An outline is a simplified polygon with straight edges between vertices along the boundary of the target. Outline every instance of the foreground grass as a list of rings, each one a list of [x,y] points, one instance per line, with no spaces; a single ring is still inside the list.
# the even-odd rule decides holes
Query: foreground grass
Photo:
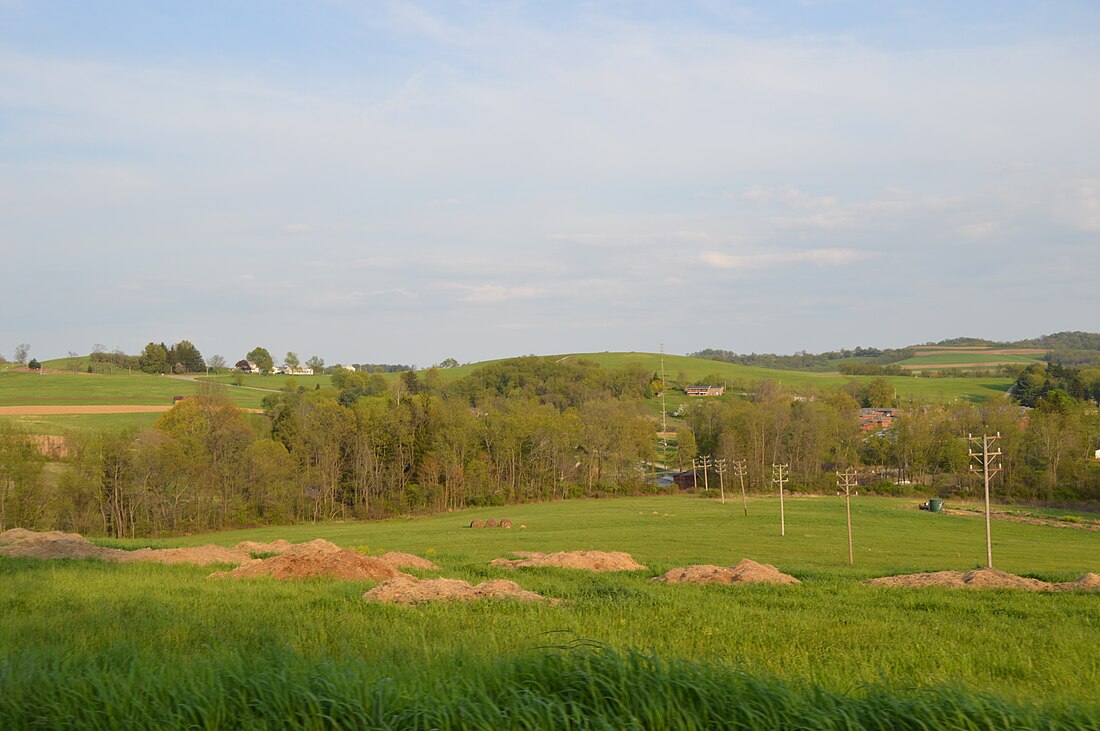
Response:
[[[1094,648],[1100,631],[1100,595],[888,589],[865,586],[858,579],[900,571],[974,567],[984,555],[984,530],[978,520],[916,512],[903,500],[862,499],[856,503],[857,567],[847,568],[842,501],[822,498],[789,500],[786,537],[777,536],[777,500],[756,498],[745,521],[738,504],[678,496],[533,505],[373,523],[348,522],[233,532],[157,542],[176,545],[285,537],[298,541],[321,536],[367,551],[406,550],[429,555],[444,570],[425,574],[467,579],[506,578],[562,602],[559,606],[506,603],[397,607],[367,604],[360,599],[370,582],[211,581],[208,569],[186,566],[116,565],[85,561],[0,561],[0,728],[63,725],[134,728],[134,717],[164,728],[302,727],[427,728],[702,728],[706,727],[935,728],[1089,727],[1100,719],[1100,661]],[[996,524],[994,554],[1003,569],[1062,580],[1100,567],[1100,543],[1090,531],[1018,524]],[[519,549],[559,550],[582,548],[628,550],[652,569],[630,575],[598,575],[550,569],[511,571],[487,566],[488,559]],[[775,564],[805,580],[802,586],[669,586],[650,582],[653,573],[692,562],[731,563],[745,556]],[[504,515],[528,529],[465,529],[470,518]],[[594,652],[546,649],[580,644]]]

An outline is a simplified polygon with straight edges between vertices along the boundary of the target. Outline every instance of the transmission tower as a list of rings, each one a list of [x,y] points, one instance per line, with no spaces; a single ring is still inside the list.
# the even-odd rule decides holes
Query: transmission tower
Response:
[[[849,553],[849,564],[853,565],[854,561],[851,523],[850,500],[854,488],[858,487],[856,479],[856,472],[854,468],[849,468],[844,471],[836,473],[838,478],[837,483],[839,488],[844,491],[846,506],[848,543]]]
[[[715,462],[715,467],[720,479],[721,503],[725,505],[724,486],[724,475],[727,470],[725,459],[717,459]]]
[[[772,464],[773,475],[772,482],[778,485],[780,501],[781,527],[781,535],[785,537],[784,488],[784,484],[789,481],[788,472],[789,468],[789,464]]]
[[[745,484],[745,477],[747,473],[747,469],[746,460],[742,459],[733,461],[733,468],[739,479],[743,500],[743,505],[744,515],[747,519],[747,498]]]
[[[995,442],[1002,437],[998,431],[994,436],[985,435],[978,437],[968,434],[969,457],[977,461],[980,466],[970,465],[969,470],[973,474],[981,473],[983,477],[986,526],[987,567],[992,568],[990,512],[990,479],[1003,469],[1000,460],[1002,452]]]

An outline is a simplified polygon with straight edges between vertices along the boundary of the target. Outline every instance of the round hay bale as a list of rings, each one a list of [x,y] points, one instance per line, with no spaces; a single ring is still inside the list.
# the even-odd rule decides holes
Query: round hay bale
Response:
[[[497,519],[490,518],[485,521],[485,527],[489,528],[493,528],[498,527]]]
[[[479,519],[475,519],[471,521],[469,528],[481,528],[485,527],[485,523]]]
[[[502,518],[499,522],[499,527],[504,528],[513,528],[512,520],[506,518]]]

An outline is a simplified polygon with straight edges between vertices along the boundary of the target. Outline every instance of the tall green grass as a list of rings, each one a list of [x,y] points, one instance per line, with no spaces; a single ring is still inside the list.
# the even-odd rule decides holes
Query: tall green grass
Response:
[[[272,649],[256,655],[221,649],[202,661],[148,668],[139,652],[122,648],[102,657],[58,657],[0,661],[0,722],[7,728],[158,729],[443,729],[947,729],[1096,728],[1095,709],[1039,702],[1023,704],[945,686],[916,689],[870,685],[848,695],[725,667],[661,658],[650,654],[585,648],[578,651],[529,653],[493,661],[453,658],[428,673],[413,673],[407,668],[380,669],[361,662],[313,662],[288,649]]]

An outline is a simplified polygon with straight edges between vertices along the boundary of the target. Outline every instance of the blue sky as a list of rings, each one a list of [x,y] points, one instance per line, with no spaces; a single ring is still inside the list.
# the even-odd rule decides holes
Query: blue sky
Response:
[[[339,362],[434,362],[576,351],[726,348],[742,352],[820,350],[861,345],[896,346],[962,335],[1015,339],[1066,329],[1100,330],[1100,144],[1100,6],[1091,2],[555,2],[65,2],[0,0],[0,353],[26,341],[39,358],[89,351],[96,342],[136,353],[147,341],[190,339],[205,353],[236,359],[256,344]]]

